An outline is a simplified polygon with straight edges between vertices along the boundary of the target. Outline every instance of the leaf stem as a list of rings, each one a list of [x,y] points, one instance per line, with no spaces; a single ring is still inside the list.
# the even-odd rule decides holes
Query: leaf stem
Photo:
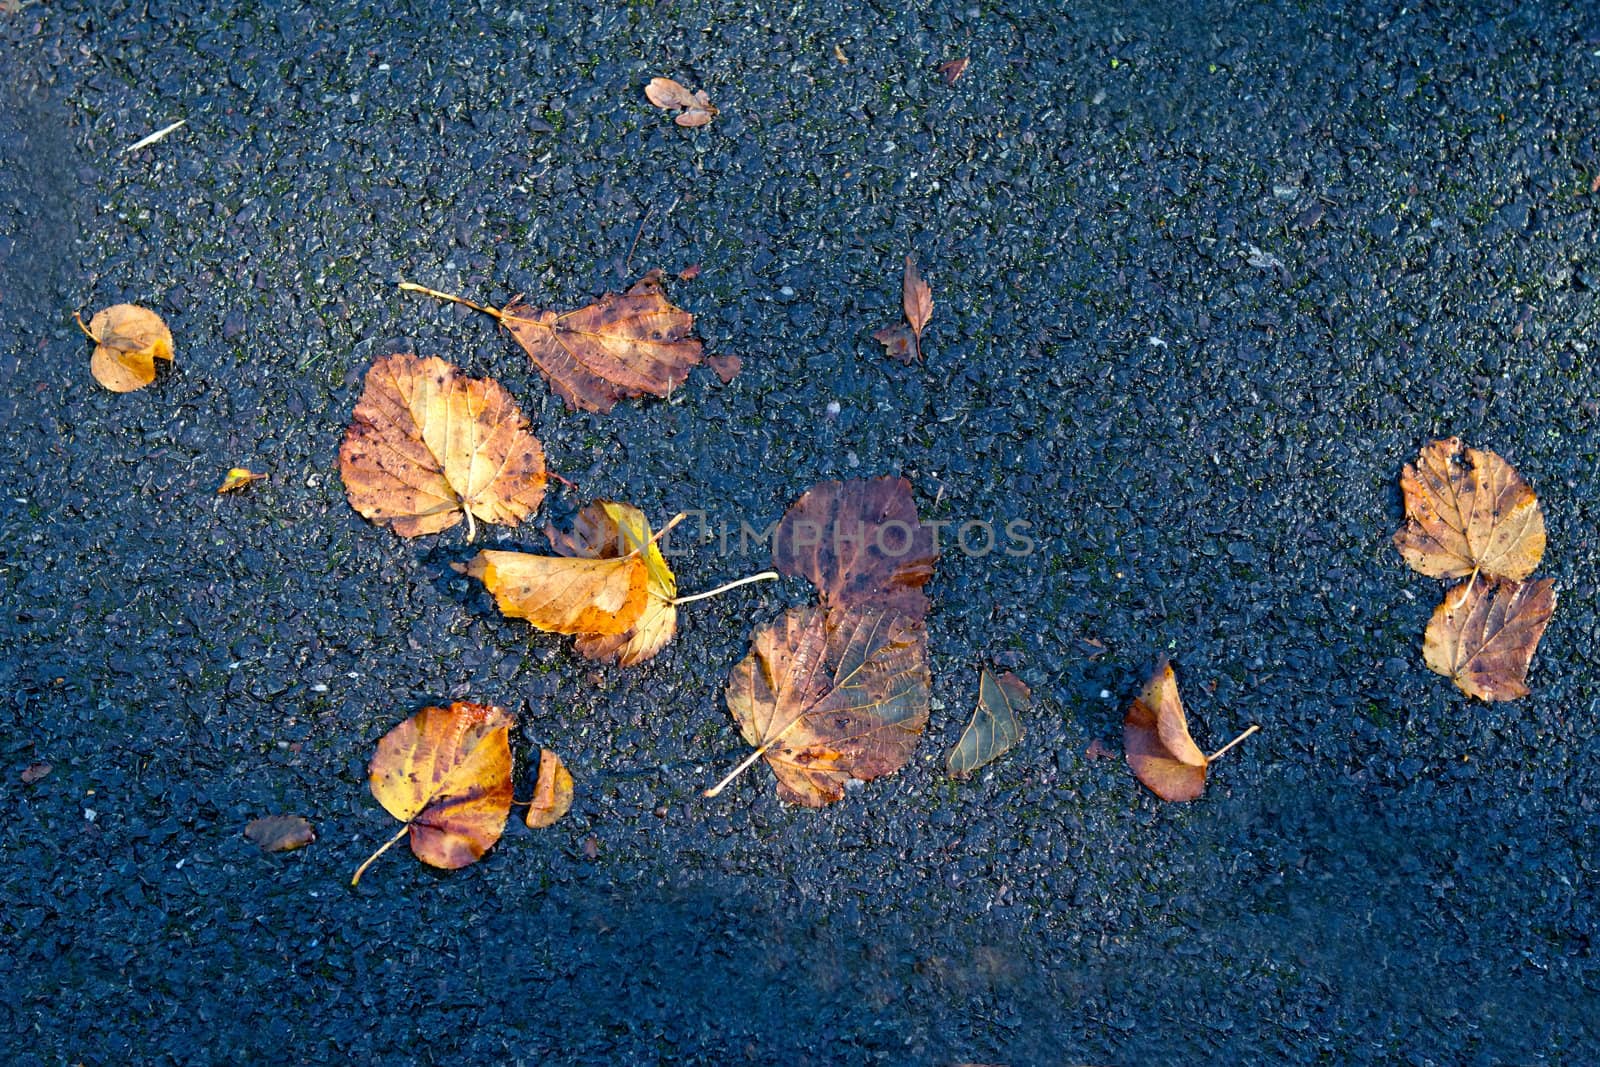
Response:
[[[442,292],[420,285],[406,281],[398,282],[398,288],[404,291],[418,292],[445,301],[460,304],[489,315],[499,320],[504,318],[503,310],[486,305],[482,305],[468,299],[455,295]]]
[[[716,797],[741,774],[765,755],[769,749],[779,741],[802,720],[803,716],[796,716],[789,724],[751,753],[714,786],[704,791],[703,796],[710,798]]]
[[[677,597],[669,601],[675,606],[710,598],[744,585],[762,581],[779,579],[780,575],[774,571],[766,571],[748,576],[699,593]]]
[[[88,327],[83,321],[79,312],[74,312],[74,319],[84,334],[91,340],[98,344],[102,343],[100,339],[90,331]]]
[[[470,506],[466,506],[463,508],[467,522],[467,529],[466,540],[469,544],[476,540],[477,528],[474,516]]]
[[[357,886],[361,877],[368,867],[383,854],[400,841],[411,829],[411,824],[408,822],[390,839],[367,858],[358,868],[355,872],[350,883],[352,887]]]
[[[1259,724],[1253,724],[1231,741],[1207,757],[1207,763],[1214,761],[1253,734],[1260,730]]]

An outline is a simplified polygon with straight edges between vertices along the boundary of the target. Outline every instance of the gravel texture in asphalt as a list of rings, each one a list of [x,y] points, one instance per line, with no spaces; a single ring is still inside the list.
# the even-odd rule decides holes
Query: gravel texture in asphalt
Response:
[[[1594,352],[1600,272],[1600,16],[1590,4],[767,4],[751,3],[129,5],[51,2],[0,7],[0,829],[0,1031],[9,1062],[1131,1063],[1227,1062],[1582,1063],[1600,1061],[1595,946],[1600,687],[1593,660],[1600,479]],[[449,566],[472,553],[460,530],[404,542],[345,503],[336,454],[368,364],[394,350],[440,355],[511,390],[566,478],[538,522],[479,542],[531,548],[594,495],[761,528],[817,480],[904,472],[927,518],[1028,527],[1031,553],[945,551],[929,589],[933,720],[911,764],[820,812],[781,805],[762,766],[713,801],[699,793],[744,753],[721,693],[753,626],[812,595],[794,579],[686,607],[677,639],[647,666],[597,667],[514,621]],[[1421,664],[1420,634],[1441,592],[1394,553],[1399,469],[1427,439],[1453,434],[1506,456],[1540,493],[1560,602],[1520,702],[1473,703]],[[578,780],[572,815],[545,832],[515,825],[476,867],[438,873],[395,851],[349,890],[351,869],[395,828],[365,786],[375,740],[418,707],[464,696],[512,709],[520,795],[540,743],[560,751]],[[607,416],[571,412],[485,317],[395,290],[401,277],[487,300],[571,308],[658,265],[670,274],[698,262],[701,276],[669,286],[714,352],[742,356],[744,373],[726,386],[702,368],[668,400],[625,401]],[[1260,722],[1193,804],[1161,805],[1090,741],[1119,750],[1122,709],[1160,655],[1173,655],[1202,748]],[[95,386],[72,314],[124,300],[152,306],[173,328],[178,358],[148,390],[116,396]],[[1020,747],[964,784],[942,773],[987,663],[1019,673],[1037,697]],[[937,301],[921,365],[890,364],[869,335],[897,318],[902,255],[915,250]],[[689,592],[765,567],[766,558],[683,541],[675,569]],[[320,838],[302,852],[263,856],[241,835],[247,820],[281,811],[309,816]],[[687,131],[643,99],[657,74],[708,90],[721,116]],[[214,492],[232,465],[271,472],[242,494]],[[154,146],[123,149],[177,118],[188,124]],[[933,67],[962,55],[972,63],[953,87]]]

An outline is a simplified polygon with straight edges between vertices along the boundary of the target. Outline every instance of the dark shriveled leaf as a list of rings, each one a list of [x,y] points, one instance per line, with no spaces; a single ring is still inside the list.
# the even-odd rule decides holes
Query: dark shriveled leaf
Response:
[[[1007,672],[997,678],[985,668],[980,675],[980,689],[978,703],[973,718],[947,759],[947,771],[953,777],[965,777],[1002,755],[1017,743],[1022,735],[1020,716],[1026,713],[1031,703],[1031,694],[1028,687],[1013,673]]]
[[[822,482],[806,492],[785,514],[772,538],[774,567],[784,575],[806,577],[819,590],[824,606],[832,609],[869,605],[920,619],[929,606],[921,587],[931,578],[936,555],[932,533],[920,523],[908,480],[890,476],[873,479]]]

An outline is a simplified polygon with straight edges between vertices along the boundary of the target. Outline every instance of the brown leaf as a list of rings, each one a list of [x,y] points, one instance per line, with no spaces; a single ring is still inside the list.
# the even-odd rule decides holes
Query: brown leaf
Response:
[[[1458,437],[1434,441],[1422,449],[1416,463],[1405,467],[1401,479],[1407,522],[1396,534],[1393,542],[1414,570],[1438,578],[1467,577],[1478,571],[1491,578],[1525,579],[1541,560],[1546,541],[1544,519],[1534,492],[1510,465],[1493,452],[1465,448]]]
[[[927,612],[928,601],[921,588],[931,577],[936,553],[931,532],[920,523],[908,480],[900,477],[821,482],[805,493],[785,514],[773,536],[773,562],[780,574],[805,576],[819,590],[824,606],[832,609],[868,605],[919,619]]]
[[[239,490],[256,481],[265,479],[270,476],[265,473],[256,473],[244,468],[232,468],[227,473],[223,482],[216,491],[220,494]]]
[[[91,360],[91,373],[99,384],[114,392],[128,392],[148,386],[156,377],[155,359],[173,361],[173,340],[169,329],[158,315],[144,308],[130,304],[117,304],[97,312],[86,327],[78,318],[79,327],[96,343]]]
[[[246,824],[245,836],[264,852],[275,852],[296,850],[316,841],[316,835],[309,821],[302,817],[293,815],[275,815],[255,819]]]
[[[1102,743],[1100,739],[1095,737],[1087,747],[1084,754],[1087,759],[1091,760],[1116,758],[1116,753],[1111,749]]]
[[[493,379],[470,379],[444,360],[395,354],[378,360],[366,374],[365,386],[340,451],[340,471],[351,505],[365,517],[406,537],[439,532],[458,524],[466,513],[471,535],[474,519],[514,526],[536,510],[542,500],[546,479],[543,451],[510,395]]]
[[[673,600],[677,595],[676,580],[658,545],[652,541],[652,531],[642,512],[630,505],[597,500],[578,512],[571,535],[548,532],[555,550],[561,555],[594,559],[615,559],[633,554],[645,546],[641,556],[647,575],[645,604],[627,629],[613,633],[583,632],[575,643],[575,650],[590,660],[613,660],[623,666],[631,666],[652,658],[670,641],[676,630],[677,610]]]
[[[474,863],[501,837],[512,799],[512,761],[507,733],[512,719],[499,707],[457,702],[447,708],[427,707],[394,728],[380,741],[368,771],[372,794],[388,812],[407,825],[357,870],[351,882],[356,885],[365,869],[377,856],[409,833],[412,850],[420,860],[438,868],[455,869]]]
[[[1023,730],[1018,716],[1026,713],[1031,703],[1031,691],[1015,674],[1009,671],[997,678],[984,668],[980,674],[980,689],[978,703],[972,719],[947,759],[947,771],[951,777],[965,777],[1002,755],[1020,740]]]
[[[905,258],[902,299],[903,312],[918,342],[918,353],[920,357],[920,341],[923,331],[930,320],[933,308],[932,290],[921,277],[913,256],[908,254]]]
[[[724,384],[731,382],[742,370],[742,358],[736,354],[709,356],[706,360],[707,365]]]
[[[702,270],[701,264],[697,263],[684,268],[677,273],[677,277],[683,281],[690,281],[698,278]]]
[[[532,828],[546,828],[560,820],[570,809],[573,799],[574,780],[557,754],[548,749],[542,749],[539,770],[533,798],[525,819],[526,825]]]
[[[879,609],[855,608],[830,611],[812,607],[790,609],[779,621],[755,631],[751,654],[733,669],[727,688],[727,702],[748,743],[770,764],[778,780],[778,795],[786,801],[817,807],[840,800],[848,780],[869,780],[898,770],[911,757],[928,719],[930,682],[926,658],[926,633],[919,621]]]
[[[885,356],[907,365],[913,364],[917,360],[918,350],[917,341],[910,327],[903,322],[873,332],[873,338],[885,346]]]
[[[718,110],[711,105],[708,94],[703,90],[693,93],[672,78],[655,77],[645,87],[646,96],[652,104],[664,110],[676,110],[682,112],[675,116],[675,120],[680,126],[691,127],[701,126],[709,122],[718,114]]]
[[[41,780],[49,775],[54,767],[48,762],[35,762],[24,768],[20,774],[20,780],[25,784],[32,784]]]
[[[943,78],[947,86],[954,85],[966,71],[969,63],[969,57],[962,57],[939,64],[936,69]]]
[[[1169,801],[1187,801],[1199,797],[1204,790],[1208,760],[1191,739],[1171,665],[1163,662],[1127,711],[1124,723],[1124,742],[1127,759],[1137,778],[1157,796]]]
[[[1533,654],[1552,615],[1556,599],[1552,578],[1524,582],[1475,580],[1447,592],[1430,620],[1424,639],[1424,659],[1431,670],[1450,677],[1464,692],[1486,701],[1507,700],[1529,695],[1525,681]]]
[[[1197,747],[1191,738],[1171,665],[1163,659],[1127,712],[1124,721],[1124,743],[1126,757],[1138,780],[1164,801],[1184,801],[1197,799],[1204,791],[1209,763],[1255,732],[1259,727],[1252,725],[1225,746],[1208,756]]]
[[[558,394],[575,408],[608,413],[618,399],[646,395],[666,396],[686,379],[689,368],[701,361],[702,343],[693,336],[694,317],[666,300],[659,271],[652,271],[623,294],[608,293],[595,303],[571,312],[536,311],[518,298],[500,312],[500,319]]]

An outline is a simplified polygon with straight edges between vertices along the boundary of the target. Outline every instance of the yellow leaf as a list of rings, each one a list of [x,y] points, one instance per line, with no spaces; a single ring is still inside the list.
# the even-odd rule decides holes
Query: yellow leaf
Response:
[[[155,359],[173,361],[173,340],[169,329],[156,313],[132,304],[117,304],[97,312],[86,327],[78,318],[79,326],[96,344],[91,360],[91,373],[99,384],[113,392],[129,392],[148,386],[156,376]]]
[[[527,825],[531,828],[544,828],[552,825],[569,812],[572,804],[574,784],[572,776],[556,753],[548,749],[542,749],[539,770],[534,795],[525,819]]]

